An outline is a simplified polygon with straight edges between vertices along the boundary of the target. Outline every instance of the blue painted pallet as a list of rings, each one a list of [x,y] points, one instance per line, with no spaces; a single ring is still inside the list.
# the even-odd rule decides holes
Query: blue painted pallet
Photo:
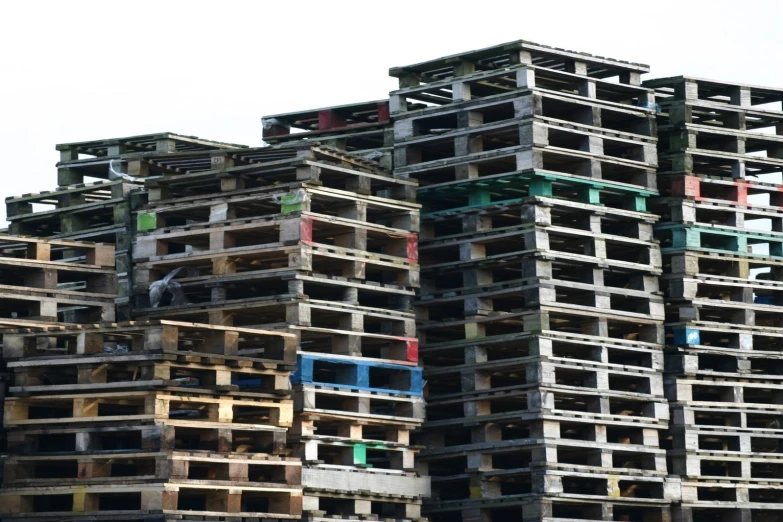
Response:
[[[291,383],[296,384],[312,384],[345,388],[355,390],[420,396],[422,392],[423,381],[421,368],[382,362],[351,360],[311,354],[298,354],[297,359],[297,370],[291,375]]]

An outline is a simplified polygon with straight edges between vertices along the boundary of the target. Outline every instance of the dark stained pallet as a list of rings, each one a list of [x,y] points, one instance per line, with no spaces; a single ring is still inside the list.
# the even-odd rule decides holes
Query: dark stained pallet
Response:
[[[552,146],[534,146],[526,143],[501,149],[468,153],[458,157],[443,159],[424,159],[419,162],[408,162],[402,165],[395,165],[394,176],[404,179],[415,179],[420,186],[456,181],[470,177],[479,178],[489,175],[510,174],[531,169],[544,170],[556,173],[630,184],[646,190],[656,191],[655,167],[642,161],[613,157],[597,151],[583,151]]]
[[[407,258],[407,251],[400,255],[379,254],[351,248],[291,240],[285,243],[268,243],[258,246],[252,245],[191,252],[182,252],[136,259],[134,276],[136,285],[150,284],[176,268],[185,267],[185,275],[195,272],[197,278],[207,276],[232,277],[262,270],[277,269],[298,270],[315,274],[319,276],[338,277],[395,284],[402,288],[419,286],[417,259]]]
[[[460,128],[438,128],[436,133],[428,133],[421,129],[427,122],[411,123],[410,135],[405,136],[400,123],[396,123],[395,150],[395,170],[400,173],[402,167],[422,163],[451,160],[459,160],[462,156],[494,151],[499,152],[520,147],[533,147],[544,152],[544,162],[548,148],[557,148],[563,155],[573,151],[577,162],[583,153],[588,152],[597,158],[621,160],[626,159],[652,167],[657,166],[657,156],[654,139],[637,137],[580,124],[534,116],[524,111],[516,112],[511,119],[482,124],[479,118],[469,126]],[[472,173],[469,168],[464,168],[463,178],[469,178]]]
[[[276,331],[230,327],[164,320],[95,324],[69,325],[20,329],[4,332],[3,341],[3,357],[9,361],[20,361],[19,367],[34,358],[54,360],[54,364],[86,361],[91,358],[110,357],[120,360],[124,357],[147,356],[151,354],[167,354],[184,361],[203,358],[219,360],[218,364],[232,364],[252,367],[260,363],[275,366],[281,363],[294,364],[296,348],[294,336]]]
[[[14,372],[9,391],[15,396],[73,393],[97,393],[111,391],[156,389],[175,393],[193,391],[251,398],[268,398],[285,397],[290,394],[289,369],[274,369],[278,365],[267,363],[268,369],[247,367],[236,367],[185,362],[181,363],[161,361],[149,356],[120,356],[109,354],[91,357],[39,360],[37,365],[24,364],[28,361],[8,362],[9,368]]]
[[[276,215],[294,212],[312,213],[317,215],[356,220],[364,223],[413,232],[418,232],[418,205],[374,196],[360,196],[354,193],[297,182],[256,188],[182,197],[152,202],[138,211],[137,220],[141,221],[140,231],[166,229],[180,229],[191,226],[230,222],[261,218],[271,218]]]
[[[243,485],[270,486],[274,484],[292,486],[301,484],[301,463],[298,459],[267,455],[219,454],[201,454],[197,452],[166,451],[162,452],[114,452],[110,454],[92,454],[32,456],[8,456],[5,461],[4,488],[24,487],[71,486],[138,484],[170,480],[206,480],[215,481],[215,485],[230,483],[239,487]]]
[[[304,143],[294,146],[277,146],[229,151],[222,154],[207,154],[179,163],[176,154],[159,155],[147,160],[157,168],[172,171],[146,183],[150,191],[150,201],[159,201],[179,197],[263,187],[281,183],[304,182],[329,188],[414,202],[416,182],[391,176],[389,171],[376,162],[358,155],[322,145]]]
[[[8,451],[15,455],[39,456],[77,454],[111,454],[117,452],[138,452],[181,451],[211,453],[234,453],[251,457],[257,453],[285,455],[287,428],[260,424],[242,423],[205,422],[184,419],[176,420],[164,420],[119,422],[106,425],[93,423],[74,427],[60,426],[22,427],[14,428],[8,435]]]

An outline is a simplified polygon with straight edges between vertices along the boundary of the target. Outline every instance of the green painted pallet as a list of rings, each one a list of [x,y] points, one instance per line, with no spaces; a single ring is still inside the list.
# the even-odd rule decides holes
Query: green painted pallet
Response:
[[[594,205],[602,205],[602,196],[611,195],[623,199],[627,210],[646,212],[646,199],[659,194],[657,192],[628,185],[538,170],[516,172],[501,176],[473,179],[430,187],[420,187],[417,192],[420,201],[423,205],[422,215],[433,215],[443,212],[465,211],[493,204],[505,204],[516,203],[522,198],[532,196],[552,197]],[[573,192],[574,196],[565,198],[558,194],[565,190]]]
[[[783,258],[783,236],[777,234],[746,230],[739,230],[733,231],[709,226],[675,224],[677,225],[658,225],[654,228],[656,236],[665,246],[660,250],[664,253],[686,249],[703,252],[739,254],[755,257]],[[769,253],[753,253],[752,246],[763,244],[768,245]]]

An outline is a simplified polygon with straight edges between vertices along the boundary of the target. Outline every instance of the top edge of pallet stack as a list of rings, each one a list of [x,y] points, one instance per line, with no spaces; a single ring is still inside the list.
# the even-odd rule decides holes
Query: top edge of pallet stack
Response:
[[[783,94],[783,87],[766,86],[754,84],[742,83],[732,81],[683,75],[668,77],[647,79],[642,82],[642,86],[654,89],[668,87],[681,84],[685,82],[692,83],[696,83],[703,87],[709,87],[711,86],[720,88],[731,87],[737,87],[746,88],[779,96]]]
[[[439,69],[449,69],[456,63],[467,61],[474,61],[498,67],[513,63],[511,53],[516,51],[529,52],[533,65],[539,65],[556,69],[566,68],[567,62],[578,61],[586,64],[586,76],[600,78],[612,77],[624,72],[645,73],[649,72],[650,67],[645,64],[592,55],[587,53],[563,49],[523,40],[519,40],[481,49],[460,53],[410,65],[390,68],[389,72],[390,76],[399,77],[410,73],[429,74],[440,80],[451,75],[446,71],[439,71]]]
[[[373,131],[390,124],[389,105],[389,99],[376,100],[342,105],[307,109],[293,112],[262,116],[262,138],[266,143],[274,144],[286,140],[312,139],[318,136],[339,132],[352,131]]]
[[[149,134],[76,142],[61,143],[56,145],[56,151],[66,151],[97,156],[108,156],[111,147],[124,148],[134,151],[155,151],[159,152],[184,151],[200,151],[233,148],[246,148],[248,145],[230,143],[204,139],[194,136],[183,135],[169,132],[163,132]]]
[[[166,152],[156,151],[131,152],[118,155],[113,159],[126,160],[139,160],[173,170],[201,171],[221,168],[221,165],[216,165],[213,158],[226,156],[249,163],[261,163],[285,160],[308,159],[318,154],[337,155],[341,161],[351,162],[364,168],[383,169],[378,163],[367,159],[363,156],[315,142],[306,142],[271,146],[211,149]],[[96,158],[86,159],[62,160],[56,166],[75,165],[84,162],[95,162]],[[187,159],[193,161],[183,169],[182,161]],[[97,159],[107,163],[108,157]]]
[[[327,111],[339,111],[349,113],[363,111],[370,111],[377,110],[379,105],[388,104],[388,99],[382,99],[338,105],[315,108],[275,114],[267,115],[262,116],[262,121],[274,118],[281,119],[291,119],[293,120],[312,117],[317,119],[320,112]]]

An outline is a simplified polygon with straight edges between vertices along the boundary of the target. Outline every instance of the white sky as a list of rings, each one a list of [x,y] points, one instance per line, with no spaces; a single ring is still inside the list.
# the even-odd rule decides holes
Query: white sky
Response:
[[[261,145],[260,116],[382,98],[397,85],[388,75],[389,68],[518,39],[649,64],[653,71],[646,78],[683,74],[782,87],[783,3],[779,0],[690,0],[646,2],[587,0],[444,2],[420,1],[219,1],[29,1],[0,2],[0,150],[3,168],[0,197],[56,188],[55,144],[168,131],[222,141]],[[5,206],[0,204],[0,226],[5,215]]]

